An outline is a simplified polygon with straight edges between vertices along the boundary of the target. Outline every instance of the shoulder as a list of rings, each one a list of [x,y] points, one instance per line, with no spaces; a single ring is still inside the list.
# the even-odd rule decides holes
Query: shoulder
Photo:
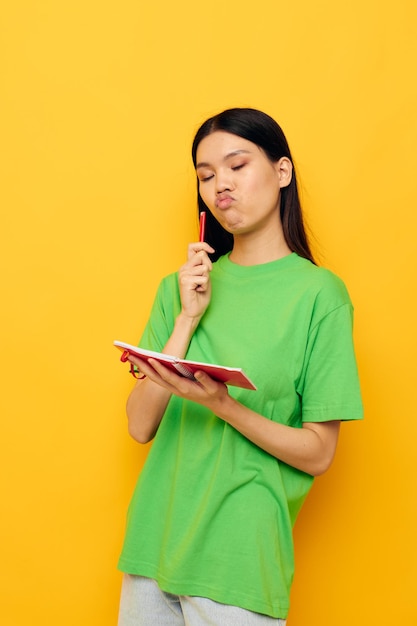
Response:
[[[322,297],[327,297],[331,299],[334,299],[341,303],[350,303],[350,297],[346,286],[343,280],[337,275],[331,271],[325,268],[312,265],[313,270],[312,275],[318,293]]]
[[[172,309],[176,311],[180,305],[180,298],[178,280],[178,272],[174,272],[164,277],[160,282],[157,289],[154,306],[164,310],[168,310]]]
[[[307,311],[309,311],[311,329],[330,315],[338,316],[337,310],[341,316],[348,320],[352,319],[353,311],[353,307],[348,290],[343,280],[337,275],[329,269],[315,265],[306,259],[298,258],[297,267],[297,271],[294,270],[292,279],[294,282],[294,288],[298,291],[301,306]]]
[[[308,260],[301,257],[297,257],[297,261],[293,266],[292,280],[299,284],[300,288],[306,290],[310,296],[339,304],[351,304],[350,297],[346,286],[343,280],[333,272],[327,268],[315,265]]]
[[[174,272],[165,276],[160,282],[158,289],[158,291],[171,293],[178,290],[178,272]]]

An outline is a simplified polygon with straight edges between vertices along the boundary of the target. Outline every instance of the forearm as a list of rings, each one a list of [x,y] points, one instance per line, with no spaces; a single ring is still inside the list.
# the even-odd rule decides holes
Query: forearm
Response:
[[[151,440],[155,435],[172,393],[146,377],[137,382],[128,398],[126,408],[128,419],[128,427],[130,435],[139,442],[145,443]],[[187,351],[192,336],[199,322],[199,318],[192,318],[180,313],[176,320],[172,334],[162,352],[183,358]],[[146,375],[148,366],[143,361],[138,368]]]
[[[334,456],[337,443],[339,428],[339,422],[335,421],[318,424],[306,424],[301,428],[296,428],[275,422],[260,415],[240,404],[228,395],[222,402],[216,413],[222,419],[231,425],[249,440],[276,458],[298,469],[314,476],[324,473],[330,465]]]
[[[205,242],[189,244],[188,253],[188,260],[179,270],[179,285],[182,309],[175,322],[173,331],[162,352],[181,358],[185,357],[191,339],[210,302],[211,288],[209,277],[212,265],[208,254],[214,252],[213,248]],[[171,389],[167,389],[153,376],[154,371],[148,363],[139,359],[129,358],[132,363],[136,364],[146,377],[138,382],[129,397],[127,403],[127,412],[129,423],[129,431],[133,438],[144,443],[153,438],[159,426],[172,393]]]

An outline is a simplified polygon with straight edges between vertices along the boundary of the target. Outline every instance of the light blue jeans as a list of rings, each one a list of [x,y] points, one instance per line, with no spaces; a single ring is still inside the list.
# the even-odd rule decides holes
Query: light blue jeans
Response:
[[[177,596],[161,591],[154,580],[147,578],[125,574],[123,580],[120,604],[118,626],[285,626],[286,620],[274,618],[237,607],[218,603],[203,597]]]

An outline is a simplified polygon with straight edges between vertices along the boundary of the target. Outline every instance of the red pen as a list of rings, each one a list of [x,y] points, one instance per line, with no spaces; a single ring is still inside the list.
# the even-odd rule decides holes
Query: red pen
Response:
[[[206,213],[207,212],[204,211],[200,212],[199,237],[199,242],[204,242],[205,238],[205,233],[206,217]]]

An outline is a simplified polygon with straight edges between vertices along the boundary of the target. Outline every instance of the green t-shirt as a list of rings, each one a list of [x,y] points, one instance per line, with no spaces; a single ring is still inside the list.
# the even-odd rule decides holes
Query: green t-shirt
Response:
[[[125,540],[119,564],[122,571],[156,579],[162,589],[173,594],[199,596],[276,617],[286,618],[289,606],[289,594],[294,570],[292,529],[299,510],[312,484],[313,477],[279,461],[249,441],[231,426],[200,405],[172,396],[137,484],[129,509]],[[243,368],[258,387],[257,392],[230,387],[228,392],[240,402],[271,420],[299,428],[303,422],[362,419],[362,408],[352,338],[352,306],[344,284],[334,275],[293,253],[277,261],[248,267],[232,264],[227,254],[216,262],[211,273],[212,299],[191,341],[187,355],[189,359]],[[141,343],[142,347],[158,351],[162,350],[172,331],[180,306],[177,274],[172,274],[162,281]]]

